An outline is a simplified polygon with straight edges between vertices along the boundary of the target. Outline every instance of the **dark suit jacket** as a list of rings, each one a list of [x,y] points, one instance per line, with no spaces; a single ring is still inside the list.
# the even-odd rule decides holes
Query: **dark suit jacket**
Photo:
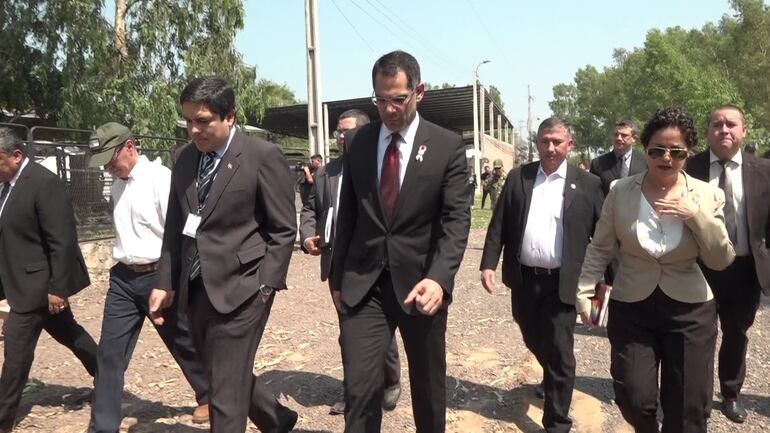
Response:
[[[589,171],[601,179],[602,187],[605,197],[609,191],[611,182],[620,178],[620,171],[617,162],[617,158],[612,150],[595,158],[591,161]],[[644,154],[632,149],[632,155],[628,175],[630,176],[641,172],[647,169]]]
[[[523,289],[521,267],[519,260],[522,240],[526,226],[533,189],[540,162],[533,162],[513,169],[508,175],[500,197],[501,203],[496,207],[487,232],[480,269],[496,269],[501,252],[503,252],[502,281],[515,292]],[[586,173],[569,164],[566,173],[563,207],[563,238],[562,261],[559,280],[559,296],[562,303],[575,305],[577,286],[585,253],[602,209],[603,196],[599,179],[590,173]]]
[[[756,272],[759,283],[764,293],[770,295],[770,254],[767,241],[770,236],[770,161],[752,155],[742,151],[743,164],[742,169],[743,194],[746,206],[748,234],[750,251],[754,259]],[[710,161],[710,151],[706,150],[688,159],[686,166],[687,173],[696,178],[707,182],[709,181]]]
[[[343,157],[330,161],[330,162],[316,171],[314,183],[303,206],[300,216],[300,245],[304,252],[304,241],[310,237],[318,235],[323,239],[327,219],[331,218],[332,222],[330,238],[327,244],[322,248],[321,259],[321,280],[325,281],[329,276],[331,271],[332,255],[336,225],[334,218],[334,211],[337,207],[337,194],[340,176],[343,166]]]
[[[0,293],[0,299],[6,298],[12,310],[22,313],[48,307],[48,294],[68,297],[75,294],[90,284],[88,273],[78,242],[74,212],[65,184],[54,174],[37,163],[30,161],[22,171],[16,184],[7,197],[5,207],[0,218]]]
[[[182,231],[188,215],[197,211],[198,204],[196,182],[200,152],[190,143],[183,148],[173,169],[163,243],[159,265],[157,287],[167,290],[178,290],[180,307],[184,311],[187,303],[190,267],[197,247],[200,258],[202,279],[212,306],[221,314],[230,313],[255,294],[262,284],[277,289],[286,288],[286,275],[296,235],[296,216],[291,175],[285,158],[277,146],[264,140],[253,139],[236,130],[228,149],[220,162],[203,211],[196,239],[183,235]]]
[[[342,301],[350,307],[357,305],[371,289],[385,268],[389,269],[395,293],[404,311],[410,314],[418,314],[415,307],[403,305],[403,301],[414,286],[425,277],[439,282],[445,293],[445,306],[450,303],[456,274],[463,257],[470,225],[470,214],[467,202],[467,164],[464,144],[459,136],[421,118],[398,198],[394,216],[391,222],[386,221],[380,200],[377,166],[377,145],[381,122],[373,122],[360,128],[345,159],[335,251],[333,257],[332,288],[342,291]],[[427,147],[422,162],[415,159],[421,144]]]

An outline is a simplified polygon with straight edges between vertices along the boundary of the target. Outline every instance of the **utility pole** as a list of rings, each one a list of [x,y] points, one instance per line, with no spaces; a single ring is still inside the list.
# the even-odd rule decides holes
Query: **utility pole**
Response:
[[[531,94],[531,88],[528,84],[528,107],[527,130],[528,134],[527,141],[529,145],[528,154],[528,162],[533,162],[533,153],[532,130],[532,106],[533,98]]]
[[[478,97],[478,68],[482,65],[490,62],[490,60],[486,59],[475,65],[472,72],[473,94],[473,142],[474,146],[473,165],[473,174],[480,175],[483,171],[481,165],[481,155],[479,135],[479,120]],[[481,191],[482,187],[479,176],[479,180],[477,183],[477,192]]]
[[[305,26],[306,30],[307,66],[308,119],[308,141],[310,156],[317,153],[323,156],[325,162],[327,160],[324,131],[325,119],[323,115],[321,92],[320,67],[320,44],[318,34],[318,16],[316,0],[305,0]]]

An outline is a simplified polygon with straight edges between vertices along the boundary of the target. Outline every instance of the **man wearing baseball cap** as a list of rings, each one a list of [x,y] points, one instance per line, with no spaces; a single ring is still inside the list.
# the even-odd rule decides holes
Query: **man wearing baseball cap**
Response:
[[[160,254],[172,173],[157,160],[152,162],[138,152],[136,142],[128,127],[111,121],[99,127],[91,137],[89,167],[102,167],[114,177],[111,192],[115,233],[114,259],[117,263],[110,270],[109,288],[106,296],[100,341],[97,354],[98,366],[89,433],[113,433],[118,431],[121,421],[121,401],[124,382],[124,375],[148,310],[148,301],[156,276],[157,264]],[[208,423],[208,383],[192,342],[185,317],[176,315],[174,309],[169,309],[164,325],[155,325],[161,338],[180,367],[195,393],[198,406],[193,413],[193,423]]]

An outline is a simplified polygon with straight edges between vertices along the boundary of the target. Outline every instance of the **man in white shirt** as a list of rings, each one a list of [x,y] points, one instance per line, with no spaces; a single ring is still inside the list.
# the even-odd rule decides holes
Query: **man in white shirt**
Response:
[[[110,269],[110,285],[106,296],[100,343],[97,354],[98,370],[91,414],[90,433],[113,433],[118,430],[121,420],[121,400],[124,382],[124,373],[128,365],[145,318],[148,314],[148,300],[156,278],[156,271],[161,249],[171,177],[171,171],[162,165],[159,160],[152,162],[138,152],[136,142],[128,128],[117,123],[111,122],[98,128],[92,136],[89,167],[104,167],[114,178],[111,188],[115,234],[113,257],[117,263]],[[208,383],[202,366],[195,352],[185,317],[177,314],[175,309],[168,309],[165,324],[155,326],[161,338],[179,365],[195,393],[198,406],[193,413],[193,423],[208,423]]]
[[[559,118],[548,118],[539,125],[536,142],[540,160],[513,169],[508,175],[488,228],[480,267],[482,284],[489,293],[493,291],[495,271],[502,251],[502,280],[511,290],[512,314],[521,330],[525,344],[543,368],[543,381],[537,393],[544,398],[543,425],[547,433],[567,433],[573,424],[568,415],[575,379],[574,328],[577,315],[575,307],[577,284],[585,251],[601,213],[603,195],[599,178],[567,163],[567,157],[574,145],[568,124]]]

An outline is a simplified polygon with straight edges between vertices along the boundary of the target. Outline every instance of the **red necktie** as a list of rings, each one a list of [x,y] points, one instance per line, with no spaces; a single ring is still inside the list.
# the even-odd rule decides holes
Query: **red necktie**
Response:
[[[400,138],[398,132],[391,134],[391,141],[385,152],[382,165],[380,180],[380,194],[384,212],[388,221],[392,221],[400,189],[399,160],[399,152],[397,144]]]

